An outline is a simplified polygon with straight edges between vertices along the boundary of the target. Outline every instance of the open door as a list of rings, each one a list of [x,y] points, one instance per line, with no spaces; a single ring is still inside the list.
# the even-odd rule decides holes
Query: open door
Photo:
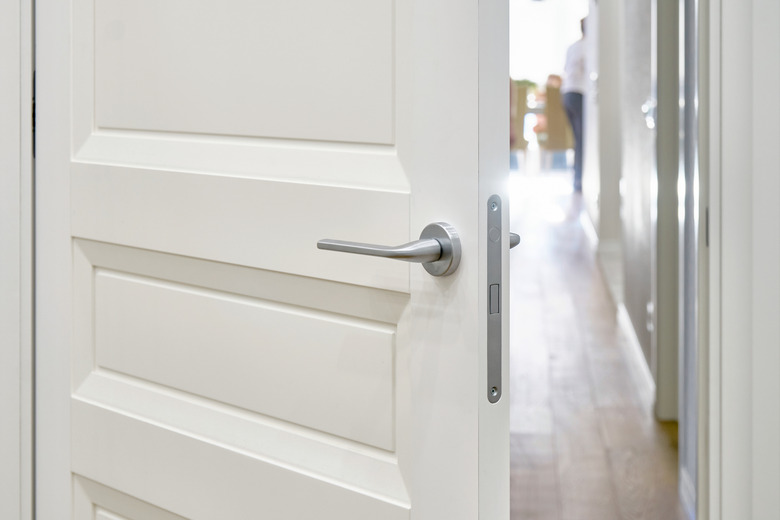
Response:
[[[260,0],[40,0],[37,4],[37,519],[113,519],[509,519],[507,324],[506,257],[509,249],[505,181],[508,169],[507,2],[467,0],[299,0],[279,2]],[[459,233],[460,265],[448,276],[434,276],[418,264],[317,249],[317,241],[326,238],[392,246],[414,241],[428,224],[444,221]]]

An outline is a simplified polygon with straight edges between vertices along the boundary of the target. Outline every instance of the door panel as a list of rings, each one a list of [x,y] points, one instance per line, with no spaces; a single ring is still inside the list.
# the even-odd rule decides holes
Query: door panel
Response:
[[[98,128],[160,131],[357,142],[393,143],[393,89],[394,29],[392,0],[339,0],[335,1],[299,0],[276,2],[157,0],[103,0],[94,3],[95,119]],[[78,0],[81,9],[90,10],[94,0]]]
[[[269,181],[216,174],[163,171],[159,169],[86,164],[79,161],[77,156],[72,168],[72,234],[83,238],[276,271],[405,292],[409,291],[409,266],[402,263],[389,263],[382,259],[358,256],[334,257],[316,249],[316,240],[329,236],[344,237],[351,240],[369,242],[380,235],[391,244],[409,242],[409,194],[387,190],[329,186],[304,182]]]
[[[74,0],[70,5],[42,0],[38,19],[40,78],[39,188],[41,192],[39,320],[41,330],[39,408],[40,453],[67,450],[67,456],[39,458],[39,518],[123,518],[438,519],[508,518],[508,395],[493,405],[487,399],[486,199],[494,194],[504,197],[507,147],[505,69],[479,55],[481,48],[507,47],[499,24],[506,16],[504,3],[394,0],[278,3],[253,0],[128,1]],[[461,234],[463,257],[455,275],[435,279],[416,264],[317,250],[317,239],[328,238],[392,245],[412,241],[432,221],[449,221]],[[508,250],[508,206],[504,211],[504,256]]]
[[[95,366],[118,372],[214,400],[388,449],[392,449],[394,325],[379,324],[317,311],[145,278],[99,270],[95,274]],[[160,315],[168,315],[169,319],[161,322]]]
[[[206,406],[183,407],[177,402],[171,406],[157,395],[134,394],[128,391],[129,383],[116,384],[125,391],[124,397],[146,403],[163,401],[159,410],[138,407],[130,409],[122,402],[120,413],[109,404],[90,400],[89,392],[117,391],[116,387],[106,386],[87,390],[75,400],[71,410],[74,427],[73,472],[100,482],[107,486],[188,518],[338,518],[341,514],[351,518],[409,519],[410,504],[396,465],[384,463],[381,457],[371,455],[344,457],[349,448],[341,447],[337,456],[315,443],[303,444],[295,433],[283,436],[273,426],[269,435],[262,426],[224,416],[181,418],[190,412],[203,414]],[[305,449],[309,460],[299,461],[286,455],[293,448]],[[176,424],[152,422],[155,417],[175,416]],[[361,471],[368,475],[365,482],[357,479],[355,473]],[[353,463],[346,472],[337,468],[344,463]],[[147,420],[137,420],[136,413],[144,414]],[[204,428],[205,421],[213,427]]]

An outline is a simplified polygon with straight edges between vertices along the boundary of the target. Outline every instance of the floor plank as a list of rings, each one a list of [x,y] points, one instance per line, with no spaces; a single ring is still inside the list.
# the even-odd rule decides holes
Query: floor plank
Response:
[[[639,394],[626,360],[627,339],[622,334],[616,316],[616,309],[580,221],[583,201],[570,190],[569,174],[545,173],[532,175],[514,172],[511,185],[512,229],[523,237],[520,246],[512,250],[511,261],[511,415],[511,483],[513,520],[636,520],[645,519],[680,520],[684,518],[677,496],[677,424],[657,422]]]

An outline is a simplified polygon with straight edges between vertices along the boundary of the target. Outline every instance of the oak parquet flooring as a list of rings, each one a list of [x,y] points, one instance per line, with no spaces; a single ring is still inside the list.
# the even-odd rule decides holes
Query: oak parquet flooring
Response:
[[[654,419],[647,396],[640,396],[626,362],[627,341],[616,320],[616,310],[579,220],[583,201],[569,193],[569,174],[512,175],[512,230],[521,234],[522,244],[511,252],[512,305],[511,310],[511,512],[513,520],[683,520],[677,496],[677,470],[676,423],[659,423]]]
[[[584,453],[572,453],[559,457],[558,471],[559,475],[562,519],[620,518],[618,504],[615,499],[609,460],[605,452]]]
[[[532,520],[561,520],[559,489],[557,478],[557,469],[555,465],[549,465],[545,467],[538,467],[531,470],[513,471],[511,485],[512,496],[517,498],[511,503],[511,517]]]
[[[610,450],[610,463],[615,476],[617,496],[622,518],[629,520],[642,520],[676,518],[683,518],[684,514],[677,500],[668,499],[677,495],[676,457],[670,452],[659,452],[659,450],[636,448]]]

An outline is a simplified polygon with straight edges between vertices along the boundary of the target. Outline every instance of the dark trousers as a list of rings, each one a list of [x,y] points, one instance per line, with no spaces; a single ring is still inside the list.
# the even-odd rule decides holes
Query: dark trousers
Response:
[[[582,186],[583,156],[583,94],[574,92],[568,92],[563,94],[563,104],[572,128],[575,144],[574,175],[574,189],[581,192]]]

